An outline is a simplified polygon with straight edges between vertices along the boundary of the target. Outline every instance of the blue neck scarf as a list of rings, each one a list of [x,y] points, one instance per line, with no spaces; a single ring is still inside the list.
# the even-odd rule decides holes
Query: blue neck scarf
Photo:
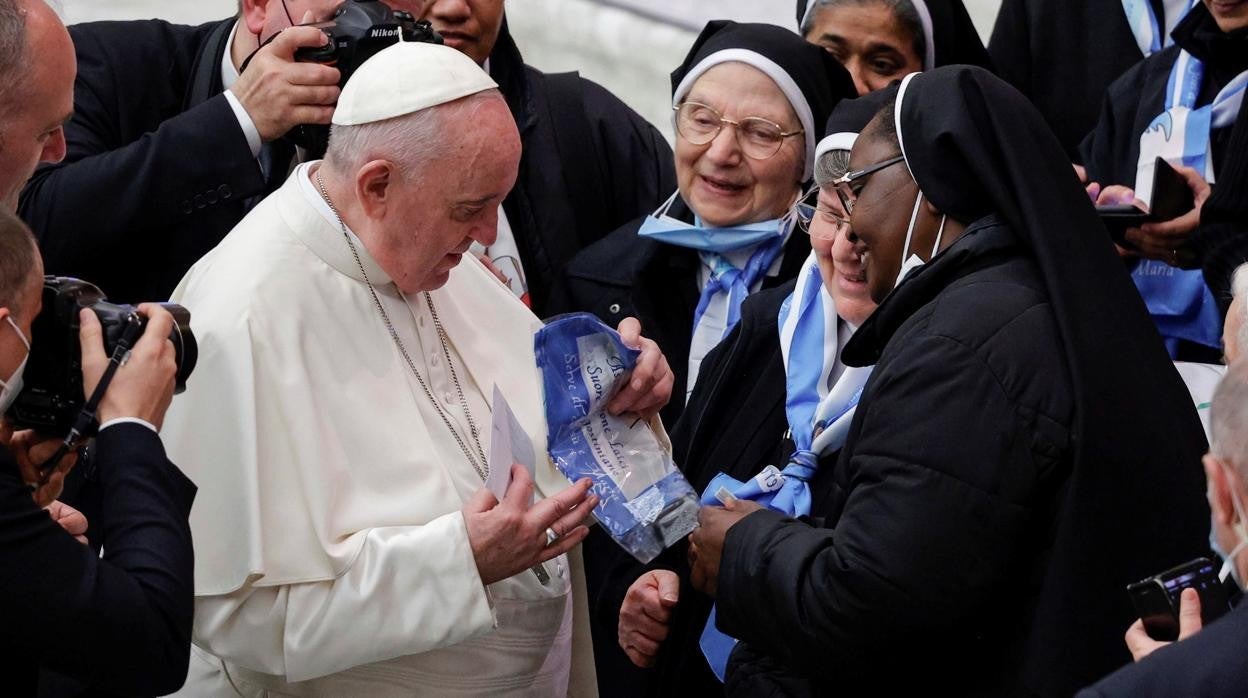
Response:
[[[1240,108],[1248,82],[1248,71],[1240,74],[1222,89],[1211,104],[1199,108],[1195,107],[1204,77],[1204,64],[1186,51],[1181,51],[1170,74],[1167,86],[1165,110],[1155,118],[1140,138],[1140,155],[1137,167],[1136,197],[1151,203],[1151,187],[1156,158],[1161,157],[1172,164],[1188,166],[1203,174],[1207,181],[1214,182],[1213,164],[1210,155],[1210,134],[1213,129],[1232,125]],[[1221,315],[1200,270],[1181,270],[1155,260],[1141,260],[1131,275],[1173,358],[1182,340],[1210,347],[1220,347]]]
[[[652,214],[646,218],[639,230],[638,234],[667,244],[696,250],[707,253],[723,253],[761,244],[785,236],[781,219],[772,219],[735,226],[723,227],[705,226],[698,216],[692,224],[670,216],[668,212],[678,196],[678,191]]]
[[[820,456],[832,453],[843,446],[871,368],[845,367],[834,386],[829,384],[840,351],[839,320],[833,300],[823,285],[813,252],[799,275],[794,293],[781,305],[778,321],[781,347],[786,373],[786,412],[796,450],[783,470],[770,465],[752,479],[742,482],[724,473],[717,474],[701,497],[702,505],[720,505],[728,493],[734,498],[750,500],[793,517],[808,515],[812,506],[809,482],[816,473]],[[737,641],[715,628],[716,614],[714,607],[699,643],[715,675],[723,682],[728,657]]]
[[[644,221],[638,234],[666,244],[697,250],[703,263],[709,270],[709,279],[702,289],[693,322],[693,332],[695,336],[708,306],[716,296],[723,294],[729,298],[728,317],[721,339],[739,323],[741,306],[753,286],[762,279],[783,250],[783,245],[795,219],[791,216],[728,227],[706,226],[698,216],[692,224],[670,216],[668,212],[678,196],[678,191]],[[751,248],[756,248],[743,268],[736,267],[725,257],[724,253]]]

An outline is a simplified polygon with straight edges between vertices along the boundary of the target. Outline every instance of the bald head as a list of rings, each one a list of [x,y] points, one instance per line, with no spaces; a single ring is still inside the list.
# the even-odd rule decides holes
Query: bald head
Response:
[[[1229,365],[1237,362],[1242,352],[1248,348],[1248,292],[1248,263],[1244,263],[1236,269],[1232,278],[1232,301],[1225,319],[1223,335],[1223,347],[1224,357]]]
[[[66,154],[62,126],[72,113],[74,79],[76,75],[76,60],[71,39],[61,20],[43,0],[0,0],[0,75],[6,76],[0,83],[0,206],[14,211],[22,187],[40,162],[58,162]]]

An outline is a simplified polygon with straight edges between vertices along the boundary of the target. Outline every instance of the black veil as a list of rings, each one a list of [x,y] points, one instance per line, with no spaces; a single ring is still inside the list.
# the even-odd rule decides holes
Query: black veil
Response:
[[[897,131],[909,167],[925,196],[941,211],[966,224],[995,212],[1011,227],[1043,277],[1061,337],[1076,402],[1073,469],[1059,495],[1049,557],[1025,645],[1024,688],[1043,695],[1068,695],[1114,665],[1130,661],[1122,635],[1135,616],[1125,590],[1126,585],[1202,554],[1206,550],[1210,521],[1200,460],[1206,442],[1189,394],[1171,363],[1141,301],[1059,142],[1033,106],[1017,91],[985,70],[968,66],[953,66],[910,76],[903,84],[896,107]]]

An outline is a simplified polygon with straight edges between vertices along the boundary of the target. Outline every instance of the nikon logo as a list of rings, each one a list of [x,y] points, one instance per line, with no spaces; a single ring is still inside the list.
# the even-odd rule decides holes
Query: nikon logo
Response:
[[[398,36],[400,31],[398,27],[375,27],[370,30],[369,38],[383,38],[393,36]]]

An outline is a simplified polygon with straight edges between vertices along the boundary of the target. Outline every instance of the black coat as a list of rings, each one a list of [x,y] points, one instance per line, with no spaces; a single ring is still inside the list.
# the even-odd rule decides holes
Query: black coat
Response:
[[[586,311],[594,314],[613,328],[625,317],[637,317],[641,322],[643,334],[657,343],[664,353],[675,376],[672,399],[661,412],[662,422],[670,428],[675,424],[684,408],[684,398],[688,390],[688,364],[694,317],[700,295],[698,277],[701,261],[697,251],[662,243],[638,235],[644,216],[618,229],[571,260],[566,269],[567,295],[558,303],[557,312]],[[785,245],[778,275],[763,279],[762,289],[772,288],[794,279],[810,253],[809,237],[795,229]],[[671,210],[672,217],[688,216],[688,209],[678,198]]]
[[[542,318],[556,311],[552,296],[561,295],[563,266],[578,252],[619,227],[656,209],[676,187],[671,148],[657,129],[606,89],[574,74],[547,75],[523,63],[519,52],[505,25],[490,57],[490,72],[503,93],[519,128],[523,147],[517,182],[502,204],[516,238],[535,313]]]
[[[1231,613],[1203,629],[1193,637],[1158,650],[1140,662],[1127,666],[1078,694],[1078,698],[1166,698],[1174,696],[1199,696],[1203,698],[1231,698],[1245,695],[1248,684],[1248,662],[1244,658],[1244,648],[1248,646],[1248,606],[1242,604]]]
[[[88,522],[105,544],[102,560],[91,548],[76,541],[34,504],[9,451],[0,446],[0,614],[4,617],[3,664],[5,695],[36,696],[39,667],[57,673],[57,696],[75,691],[66,682],[88,684],[93,695],[103,692],[132,696],[163,695],[179,688],[185,680],[189,658],[193,605],[193,553],[188,519],[196,487],[167,459],[157,434],[138,424],[119,424],[99,432],[94,463],[106,504],[99,516]]]
[[[265,180],[221,87],[220,67],[233,19],[191,27],[154,20],[78,24],[69,28],[77,52],[78,70],[75,86],[75,114],[65,128],[67,152],[64,162],[39,168],[24,191],[19,211],[35,233],[49,274],[73,275],[97,284],[114,301],[131,302],[166,299],[188,268],[222,239],[246,213],[246,199],[265,193]]]
[[[990,217],[972,226],[964,237],[901,285],[863,325],[844,351],[844,357],[880,352],[827,490],[814,495],[812,513],[823,522],[798,522],[771,511],[754,513],[728,531],[718,581],[718,627],[742,641],[730,659],[727,694],[748,696],[889,690],[920,686],[925,692],[1000,695],[1017,686],[1026,615],[1046,559],[1045,544],[1058,491],[1071,468],[1072,389],[1044,284],[1009,229]]]
[[[1192,244],[1199,252],[1205,280],[1225,316],[1232,298],[1232,279],[1234,271],[1239,265],[1248,262],[1248,100],[1244,100],[1225,151],[1233,155],[1223,163],[1213,192],[1202,208],[1200,226],[1192,238]]]
[[[998,75],[1014,86],[1032,101],[1071,155],[1076,157],[1079,145],[1096,124],[1107,89],[1116,78],[1144,58],[1131,31],[1120,0],[1004,0],[998,13],[988,48]]]
[[[782,468],[795,448],[787,437],[788,425],[785,410],[785,375],[778,335],[777,318],[781,303],[793,292],[794,281],[753,294],[743,303],[739,325],[703,360],[699,377],[684,413],[671,434],[674,460],[696,491],[702,492],[720,471],[746,481],[771,463]],[[616,553],[601,577],[606,581],[590,601],[596,629],[601,627],[602,639],[594,639],[603,696],[712,696],[722,694],[722,686],[711,672],[698,644],[713,601],[690,586],[686,543],[682,541],[645,566],[625,553]],[[668,634],[652,671],[634,668],[617,643],[619,612],[629,585],[652,568],[676,571],[681,577],[680,601],[673,611]],[[835,453],[821,460],[822,469],[811,484],[816,493],[830,485]]]

